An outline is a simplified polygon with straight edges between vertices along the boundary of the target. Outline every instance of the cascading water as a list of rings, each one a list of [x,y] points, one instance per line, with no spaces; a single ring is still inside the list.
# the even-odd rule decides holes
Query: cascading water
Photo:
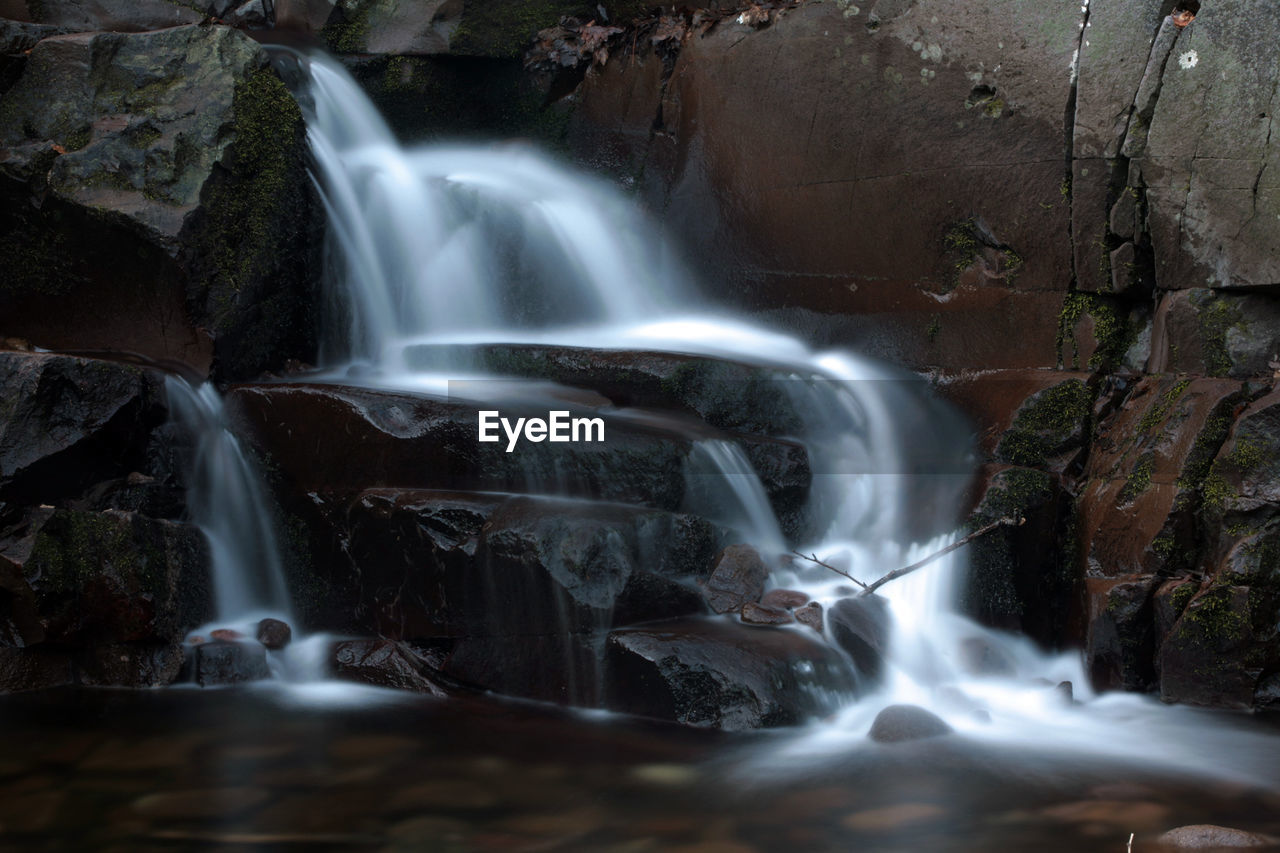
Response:
[[[785,391],[806,421],[796,438],[806,445],[814,475],[809,512],[816,535],[804,550],[866,582],[940,548],[972,468],[965,424],[919,391],[919,382],[881,365],[843,353],[816,354],[797,340],[708,312],[690,314],[697,296],[652,229],[619,197],[519,146],[405,148],[398,144],[364,94],[337,62],[320,54],[294,57],[305,72],[304,109],[329,225],[331,323],[324,351],[341,381],[447,393],[449,379],[489,379],[465,356],[467,343],[523,343],[697,354],[768,366],[791,378]],[[1093,701],[1077,656],[1046,656],[1026,640],[985,629],[953,612],[953,585],[965,568],[962,550],[882,589],[895,619],[884,687],[846,709],[838,723],[792,743],[789,748],[816,756],[831,751],[830,739],[861,739],[875,713],[891,702],[910,702],[930,707],[958,729],[1008,742],[1056,740],[1069,748],[1115,747],[1108,730],[1123,732],[1129,746],[1150,742],[1150,733],[1186,723],[1141,697],[1115,696]],[[685,472],[717,501],[703,500],[697,510],[736,529],[769,554],[786,547],[761,483],[732,443],[696,442]],[[849,594],[847,582],[823,568],[795,561],[775,571],[776,583],[803,588],[824,604]],[[1009,666],[999,675],[973,676],[959,662],[965,643],[986,642]],[[1054,684],[1070,680],[1088,709],[1062,699]],[[1175,757],[1184,764],[1198,761],[1188,752]]]
[[[181,378],[168,377],[165,390],[176,422],[195,440],[194,453],[187,489],[187,502],[191,519],[203,532],[210,546],[217,624],[238,628],[265,617],[289,620],[290,604],[275,537],[260,484],[234,435],[228,428],[221,398],[209,383],[194,388]]]

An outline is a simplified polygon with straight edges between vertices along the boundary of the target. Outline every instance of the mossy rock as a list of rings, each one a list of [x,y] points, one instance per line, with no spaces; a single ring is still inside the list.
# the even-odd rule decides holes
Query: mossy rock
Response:
[[[996,450],[996,459],[1016,465],[1039,467],[1083,447],[1088,433],[1094,394],[1082,380],[1071,379],[1041,391],[1030,397],[1019,409],[1009,429],[1004,433]]]

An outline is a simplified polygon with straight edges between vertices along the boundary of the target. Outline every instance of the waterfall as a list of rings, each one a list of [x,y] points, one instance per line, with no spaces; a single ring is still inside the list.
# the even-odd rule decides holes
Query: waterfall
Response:
[[[790,439],[804,445],[813,476],[806,510],[811,542],[787,542],[761,482],[735,442],[695,438],[686,463],[687,509],[717,521],[773,557],[794,546],[866,582],[933,552],[955,536],[937,533],[952,526],[975,464],[965,422],[935,399],[922,379],[847,352],[815,352],[799,340],[731,317],[706,305],[659,235],[632,203],[598,183],[519,145],[405,147],[398,143],[366,97],[338,62],[320,53],[292,55],[306,82],[302,97],[319,190],[329,215],[329,319],[324,356],[341,381],[460,397],[467,379],[496,379],[470,362],[468,344],[528,344],[689,354],[762,367],[785,379],[785,394],[804,422]],[[953,589],[966,568],[961,550],[918,573],[883,587],[894,620],[883,688],[848,708],[837,730],[865,732],[875,711],[897,700],[927,705],[958,728],[973,728],[973,705],[963,697],[979,696],[1013,726],[1064,725],[1061,704],[1036,679],[1072,680],[1079,698],[1089,690],[1078,658],[1042,655],[1028,640],[986,630],[953,611]],[[848,580],[814,564],[778,562],[773,583],[803,589],[825,606],[849,595]],[[971,676],[960,663],[965,643],[988,643],[1015,671],[998,676]]]
[[[220,625],[247,624],[267,616],[287,620],[291,610],[276,540],[262,488],[254,470],[227,423],[221,398],[208,382],[196,388],[173,376],[166,378],[166,392],[175,421],[194,439],[194,455],[187,485],[187,504],[190,517],[207,538],[212,560],[212,578],[216,604],[215,617]]]

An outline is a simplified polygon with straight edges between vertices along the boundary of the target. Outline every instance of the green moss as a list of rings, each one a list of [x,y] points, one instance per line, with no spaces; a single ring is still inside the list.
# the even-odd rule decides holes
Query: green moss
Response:
[[[1225,299],[1214,294],[1197,294],[1192,300],[1199,310],[1198,317],[1203,362],[1207,373],[1212,376],[1227,376],[1234,365],[1227,349],[1227,334],[1234,327],[1243,327],[1244,319],[1238,308]]]
[[[1229,500],[1234,499],[1236,494],[1228,482],[1217,470],[1218,466],[1214,465],[1209,473],[1203,480],[1200,490],[1203,508],[1215,512],[1221,510]]]
[[[1266,458],[1263,449],[1249,436],[1239,436],[1236,441],[1231,452],[1226,456],[1226,461],[1239,471],[1245,472],[1257,468]]]
[[[450,40],[450,51],[456,54],[509,58],[519,58],[539,31],[556,24],[562,16],[575,13],[583,13],[594,17],[594,7],[589,4],[559,0],[493,0],[487,3],[464,4],[462,17]]]
[[[66,136],[62,143],[63,147],[68,151],[77,151],[86,147],[91,140],[92,136],[91,128],[87,127],[83,127]]]
[[[1090,368],[1106,370],[1112,368],[1120,362],[1136,336],[1136,331],[1126,318],[1121,315],[1113,304],[1102,297],[1092,294],[1076,292],[1066,295],[1060,314],[1056,345],[1059,360],[1061,364],[1074,368],[1079,368],[1079,345],[1075,338],[1075,327],[1085,315],[1093,318],[1096,347],[1088,362]]]
[[[1232,607],[1232,589],[1228,586],[1216,586],[1207,591],[1196,601],[1195,605],[1186,610],[1184,618],[1201,631],[1206,638],[1218,639],[1233,643],[1243,639],[1247,632],[1249,625],[1247,617]]]
[[[1120,505],[1128,504],[1150,488],[1154,463],[1154,454],[1148,453],[1142,456],[1127,478],[1124,486],[1121,490],[1117,500]]]
[[[161,137],[161,133],[157,128],[150,124],[146,124],[131,130],[128,136],[129,143],[132,147],[140,149],[148,148]]]
[[[366,44],[369,32],[369,16],[374,5],[374,0],[343,0],[322,29],[321,35],[332,51],[336,53],[362,53],[366,51]]]
[[[1176,617],[1184,611],[1187,605],[1195,595],[1198,590],[1197,585],[1188,581],[1176,587],[1171,593],[1169,599],[1169,604]]]
[[[61,511],[37,533],[29,563],[38,573],[41,590],[47,594],[76,596],[97,578],[109,572],[127,586],[135,586],[138,593],[161,597],[165,592],[166,562],[163,550],[134,528],[128,519],[100,513]]]
[[[1159,401],[1144,414],[1139,423],[1139,430],[1143,433],[1148,433],[1156,426],[1165,420],[1173,406],[1189,387],[1191,383],[1191,379],[1182,379],[1162,395]]]
[[[925,332],[926,338],[929,343],[934,343],[938,337],[941,331],[941,324],[940,315],[934,314],[931,318],[930,322]]]
[[[1076,440],[1076,436],[1084,434],[1091,412],[1093,397],[1087,385],[1082,381],[1073,379],[1059,384],[1039,393],[1020,410],[1011,427],[1002,437],[996,452],[998,458],[1014,464],[1034,467],[1045,464],[1047,458],[1069,448]]]

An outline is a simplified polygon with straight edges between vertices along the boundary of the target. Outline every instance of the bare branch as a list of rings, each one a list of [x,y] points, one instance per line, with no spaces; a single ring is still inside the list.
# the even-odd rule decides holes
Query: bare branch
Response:
[[[841,575],[856,584],[864,590],[868,588],[866,584],[844,571],[817,558],[816,554],[806,555],[798,551],[793,550],[792,554]]]
[[[1002,526],[1020,526],[1025,522],[1025,518],[1004,517],[971,533],[917,562],[890,572],[869,585],[865,585],[861,595],[868,595],[873,593],[884,584],[923,568],[941,557],[954,551]]]

